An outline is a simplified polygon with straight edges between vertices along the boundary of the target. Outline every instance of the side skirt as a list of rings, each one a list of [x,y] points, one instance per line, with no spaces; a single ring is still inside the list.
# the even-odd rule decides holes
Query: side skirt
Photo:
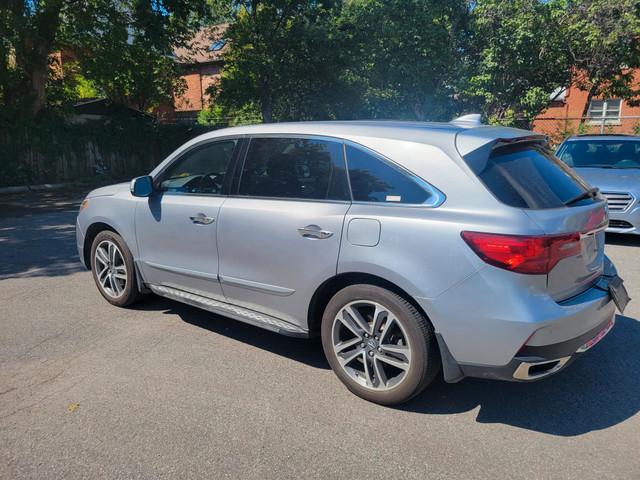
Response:
[[[192,293],[165,286],[155,285],[147,285],[155,294],[187,304],[258,327],[291,337],[306,338],[310,337],[309,331],[275,317],[238,306],[225,303]]]

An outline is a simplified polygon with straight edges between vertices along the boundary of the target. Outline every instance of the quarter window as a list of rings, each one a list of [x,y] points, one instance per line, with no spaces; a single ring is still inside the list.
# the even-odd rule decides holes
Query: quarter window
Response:
[[[375,156],[353,146],[347,145],[346,150],[349,178],[354,201],[365,202],[377,202],[411,204],[424,204],[431,194],[402,172]]]
[[[175,162],[164,172],[160,187],[161,192],[190,194],[220,194],[229,164],[238,140],[227,140],[212,143],[197,147],[187,153]]]
[[[250,143],[240,181],[239,195],[265,197],[309,199],[314,200],[350,200],[346,175],[342,143],[316,139],[294,138],[253,138]]]

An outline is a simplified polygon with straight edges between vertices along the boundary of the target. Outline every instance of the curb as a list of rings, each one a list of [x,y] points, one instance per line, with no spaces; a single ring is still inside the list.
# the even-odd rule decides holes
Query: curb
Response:
[[[59,184],[46,184],[26,186],[16,186],[6,187],[0,188],[0,194],[7,193],[16,193],[32,191],[43,191],[57,189],[67,187],[71,184],[65,183]]]

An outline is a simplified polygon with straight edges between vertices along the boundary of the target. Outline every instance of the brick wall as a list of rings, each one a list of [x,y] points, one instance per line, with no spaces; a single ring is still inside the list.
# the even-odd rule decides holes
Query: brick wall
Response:
[[[569,134],[576,133],[587,101],[588,93],[571,86],[567,91],[564,101],[553,101],[545,112],[537,117],[533,127],[535,131],[549,135],[553,143],[556,136],[559,141]],[[606,123],[605,133],[634,133],[634,130],[640,126],[640,119],[620,118],[619,122],[612,124]],[[633,107],[623,100],[621,103],[620,116],[640,116],[640,106]],[[589,125],[587,121],[583,128],[582,133],[600,133],[601,125]],[[640,70],[636,70],[634,74],[634,84],[638,84],[640,80]],[[593,99],[600,99],[600,96]]]
[[[210,105],[211,98],[205,91],[219,80],[222,68],[221,64],[203,64],[190,68],[182,77],[186,83],[186,89],[182,95],[174,95],[175,108],[173,109],[166,107],[162,109],[162,116],[165,121],[172,121],[179,117],[197,117],[197,113]]]

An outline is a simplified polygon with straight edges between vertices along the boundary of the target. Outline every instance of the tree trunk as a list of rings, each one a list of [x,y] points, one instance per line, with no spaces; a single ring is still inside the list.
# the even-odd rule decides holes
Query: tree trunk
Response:
[[[30,72],[30,81],[33,94],[33,99],[31,105],[31,113],[34,117],[43,109],[46,104],[46,95],[45,88],[48,77],[48,69],[46,65],[44,68],[36,68]]]
[[[595,83],[594,83],[589,90],[585,105],[582,113],[580,122],[581,124],[585,123],[586,120],[588,115],[590,105],[592,98],[595,94],[597,91],[599,87],[601,82],[599,81]]]
[[[424,109],[422,103],[418,100],[416,100],[411,102],[411,106],[415,116],[417,120],[421,122],[425,121]]]
[[[31,26],[20,33],[20,41],[14,44],[16,63],[26,77],[31,90],[31,102],[29,110],[32,115],[37,115],[46,104],[46,92],[45,88],[49,73],[49,59],[55,43],[60,23],[61,13],[65,0],[49,0],[41,9],[37,9],[31,19]]]
[[[272,123],[272,107],[270,103],[263,101],[261,103],[261,107],[262,119],[263,123]]]

